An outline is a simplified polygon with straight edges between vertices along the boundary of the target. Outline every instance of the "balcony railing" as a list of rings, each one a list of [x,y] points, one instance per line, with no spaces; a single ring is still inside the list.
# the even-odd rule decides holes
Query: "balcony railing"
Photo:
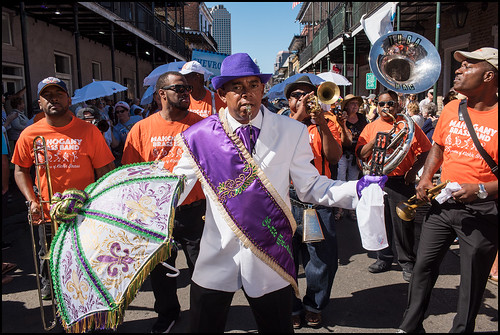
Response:
[[[132,2],[99,2],[99,4],[108,10],[121,17],[123,20],[151,36],[162,45],[171,49],[184,57],[188,57],[188,51],[185,45],[184,38],[181,37],[166,24],[156,17],[150,9],[140,3]]]
[[[321,25],[319,29],[314,33],[312,42],[303,49],[299,54],[299,58],[301,66],[308,62],[310,60],[322,50],[331,42],[343,34],[346,17],[346,9],[345,4],[339,4],[329,16]],[[361,16],[366,13],[370,13],[385,2],[352,2],[351,26],[346,28],[349,30],[353,30],[353,28],[359,24]]]

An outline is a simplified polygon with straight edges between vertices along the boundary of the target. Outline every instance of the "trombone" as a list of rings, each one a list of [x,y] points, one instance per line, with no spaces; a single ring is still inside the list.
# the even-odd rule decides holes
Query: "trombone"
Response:
[[[28,219],[31,231],[32,247],[34,261],[40,309],[43,326],[45,331],[49,331],[55,327],[57,323],[57,313],[49,262],[50,252],[45,231],[46,227],[44,208],[44,204],[50,204],[53,195],[50,174],[46,141],[43,136],[36,136],[33,141],[33,151],[40,209],[42,223],[39,225],[44,228],[39,230],[44,231],[39,234],[41,251],[45,254],[41,258],[46,260],[42,266],[46,268],[51,294],[51,307],[53,318],[48,324],[45,317],[45,308],[42,297],[40,278],[39,260],[36,252],[37,248],[34,234],[33,219],[33,214],[31,210],[31,201],[25,201],[28,208]],[[43,200],[41,189],[41,178],[40,169],[44,166],[47,180],[48,200]],[[57,224],[51,219],[51,236],[54,237],[57,230]]]

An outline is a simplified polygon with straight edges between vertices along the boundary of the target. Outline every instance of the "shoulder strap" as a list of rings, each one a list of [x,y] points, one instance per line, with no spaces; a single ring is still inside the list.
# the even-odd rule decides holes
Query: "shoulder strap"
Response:
[[[212,98],[212,111],[211,113],[212,115],[217,113],[215,101],[215,93],[212,91],[210,91]]]
[[[473,127],[472,122],[468,113],[467,106],[467,99],[462,99],[459,105],[459,120],[464,120],[465,122],[471,137],[478,151],[491,169],[494,175],[498,178],[498,166],[488,153],[485,150],[481,145],[478,139],[475,131]]]

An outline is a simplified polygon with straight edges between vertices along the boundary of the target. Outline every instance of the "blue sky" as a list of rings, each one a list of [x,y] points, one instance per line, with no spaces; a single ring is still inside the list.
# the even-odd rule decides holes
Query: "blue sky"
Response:
[[[221,3],[231,14],[231,29],[232,53],[246,52],[254,59],[256,59],[262,73],[273,73],[277,53],[283,50],[287,50],[291,42],[294,35],[299,35],[301,27],[300,23],[295,21],[301,6],[299,5],[292,9],[292,2],[205,2],[206,6],[210,8]]]

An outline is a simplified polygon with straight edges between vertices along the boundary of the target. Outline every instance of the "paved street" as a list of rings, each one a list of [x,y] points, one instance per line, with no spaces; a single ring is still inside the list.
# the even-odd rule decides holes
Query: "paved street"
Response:
[[[352,220],[345,218],[336,226],[339,239],[339,268],[334,282],[330,303],[323,312],[323,325],[319,330],[306,327],[296,330],[297,333],[376,333],[381,332],[394,333],[399,324],[406,304],[408,284],[403,280],[400,267],[394,263],[391,271],[379,274],[370,274],[366,268],[375,260],[362,249],[357,227]],[[2,333],[38,333],[43,332],[36,288],[30,233],[26,220],[24,201],[19,194],[15,194],[13,201],[9,204],[2,223],[2,240],[12,243],[12,247],[2,252],[2,261],[17,263],[19,268],[11,274],[15,277],[12,282],[2,287]],[[453,245],[445,258],[441,268],[441,274],[434,289],[424,326],[427,332],[449,332],[455,313],[458,295],[459,277],[459,250],[457,245]],[[124,323],[117,328],[117,333],[132,333],[149,332],[156,316],[153,307],[153,295],[149,279],[147,279],[135,299],[126,311]],[[484,302],[479,312],[476,325],[476,332],[498,332],[498,285],[488,282],[484,296]],[[245,298],[240,290],[234,297],[225,331],[232,333],[256,332],[256,325]],[[177,282],[182,311],[181,316],[172,331],[181,333],[187,332],[189,320],[187,311],[189,307],[189,284],[188,271],[183,254],[179,254],[177,267],[182,271]],[[301,268],[299,276],[299,287],[302,293],[305,291],[305,279]],[[58,325],[51,333],[59,333],[64,330]]]

